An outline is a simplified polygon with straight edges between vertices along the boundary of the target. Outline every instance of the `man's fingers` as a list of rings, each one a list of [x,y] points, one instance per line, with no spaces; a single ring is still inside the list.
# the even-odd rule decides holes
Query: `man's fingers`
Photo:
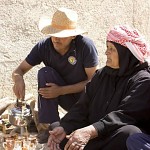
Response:
[[[57,84],[54,83],[46,83],[46,86],[53,86]]]

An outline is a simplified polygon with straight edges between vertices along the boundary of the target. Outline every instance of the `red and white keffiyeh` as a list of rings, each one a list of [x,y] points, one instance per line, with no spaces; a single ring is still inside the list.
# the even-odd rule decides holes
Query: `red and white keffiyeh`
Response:
[[[127,47],[138,60],[143,63],[143,62],[147,61],[150,65],[150,48],[148,44],[145,40],[142,35],[140,35],[139,31],[128,26],[118,25],[119,26],[114,26],[114,28],[110,30],[107,36],[107,41],[111,41],[117,43],[126,47]]]

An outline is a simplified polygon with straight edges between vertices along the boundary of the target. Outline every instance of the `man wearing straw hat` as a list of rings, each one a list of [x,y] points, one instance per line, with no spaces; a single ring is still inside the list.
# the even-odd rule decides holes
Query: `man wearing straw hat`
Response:
[[[38,94],[39,92],[38,101],[38,118],[40,123],[49,124],[51,125],[50,128],[54,128],[54,127],[59,125],[59,121],[60,119],[58,109],[58,104],[67,111],[76,103],[80,95],[86,84],[92,77],[94,73],[98,67],[98,60],[97,51],[93,42],[88,38],[81,35],[86,32],[79,28],[77,24],[78,16],[76,12],[70,9],[64,8],[60,8],[53,14],[52,21],[48,20],[41,20],[39,24],[39,28],[42,33],[49,36],[49,37],[37,43],[33,48],[29,54],[25,59],[14,71],[12,75],[13,80],[14,84],[13,90],[18,99],[24,99],[25,91],[25,85],[23,75],[27,72],[34,66],[40,64],[42,61],[46,67],[39,70],[38,75]],[[42,135],[41,138],[41,143],[47,142],[48,134],[43,136],[47,138],[43,142]]]

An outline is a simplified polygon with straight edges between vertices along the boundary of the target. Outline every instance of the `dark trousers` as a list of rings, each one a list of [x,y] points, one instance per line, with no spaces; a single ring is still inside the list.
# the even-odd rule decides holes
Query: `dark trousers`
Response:
[[[46,99],[44,98],[40,95],[38,95],[38,110],[39,122],[42,123],[52,123],[60,120],[58,109],[58,105],[59,105],[64,109],[68,111],[72,106],[74,104],[77,102],[77,99],[75,94],[69,94],[67,95],[59,96],[59,97],[51,99]],[[46,87],[46,83],[54,83],[61,86],[66,85],[62,78],[53,68],[49,67],[45,67],[41,69],[40,69],[38,73],[38,89],[41,88]]]
[[[150,150],[150,135],[142,133],[137,133],[135,134],[134,134],[128,137],[127,142],[126,142],[128,150]]]
[[[126,140],[128,137],[129,136],[135,133],[141,133],[142,131],[138,128],[132,125],[127,125],[125,126],[124,126],[118,129],[111,134],[110,135],[106,135],[106,137],[104,138],[96,138],[89,141],[89,142],[84,149],[85,150],[127,150],[126,144]],[[63,150],[64,146],[66,143],[66,139],[62,142],[61,147]]]

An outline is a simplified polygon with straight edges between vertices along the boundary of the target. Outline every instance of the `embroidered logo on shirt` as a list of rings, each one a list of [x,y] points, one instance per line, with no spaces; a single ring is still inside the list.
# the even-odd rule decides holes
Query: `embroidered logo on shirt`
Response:
[[[75,57],[74,56],[70,56],[68,59],[69,63],[73,65],[75,65],[77,61]]]

